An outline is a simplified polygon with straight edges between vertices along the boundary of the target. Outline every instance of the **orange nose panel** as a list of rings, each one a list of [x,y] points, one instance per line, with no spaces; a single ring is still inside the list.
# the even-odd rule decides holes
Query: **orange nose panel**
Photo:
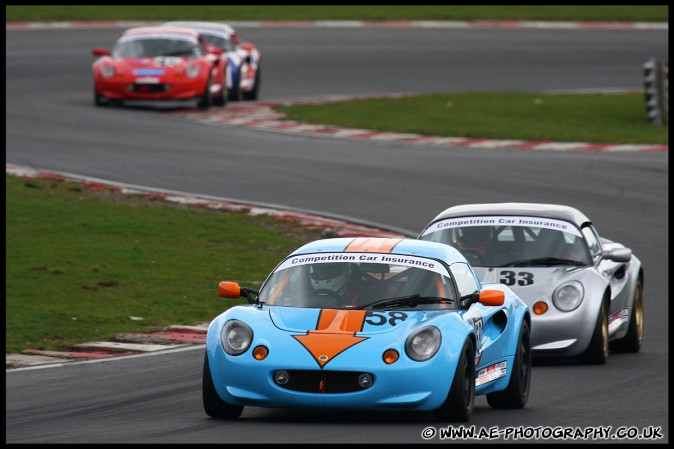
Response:
[[[321,313],[315,330],[311,330],[305,335],[298,335],[292,336],[309,351],[321,368],[340,353],[368,338],[366,337],[356,337],[355,333],[362,330],[366,312],[362,310],[344,310],[324,309]]]

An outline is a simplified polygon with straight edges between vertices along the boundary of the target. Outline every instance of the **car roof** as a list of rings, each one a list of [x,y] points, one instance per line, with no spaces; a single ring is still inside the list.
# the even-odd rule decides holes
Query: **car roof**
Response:
[[[564,220],[580,227],[591,223],[588,217],[574,207],[564,205],[539,203],[505,202],[507,203],[483,203],[456,205],[445,210],[437,215],[429,224],[445,219],[450,218],[477,216],[504,215],[516,215],[556,219]]]
[[[170,21],[161,25],[166,26],[183,27],[195,29],[219,31],[230,35],[232,34],[236,34],[235,30],[229,25],[223,23],[202,21]]]
[[[294,251],[291,256],[295,255],[322,252],[361,252],[384,253],[395,255],[411,255],[441,260],[449,264],[460,262],[466,263],[465,257],[454,247],[441,243],[405,238],[346,237],[317,240],[306,244]]]
[[[196,39],[200,38],[199,37],[199,33],[193,29],[178,27],[168,27],[158,26],[154,27],[139,27],[128,29],[122,35],[126,37],[146,34],[151,35],[160,35],[167,34],[182,35]]]

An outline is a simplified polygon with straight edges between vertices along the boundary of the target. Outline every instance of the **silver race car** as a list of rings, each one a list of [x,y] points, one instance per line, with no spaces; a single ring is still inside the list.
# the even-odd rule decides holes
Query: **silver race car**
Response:
[[[575,356],[581,364],[602,364],[606,362],[609,349],[613,352],[636,352],[640,350],[643,332],[643,299],[644,271],[640,260],[621,244],[600,237],[588,217],[575,208],[561,205],[528,203],[460,204],[447,209],[435,217],[420,234],[419,239],[445,243],[457,247],[468,260],[483,283],[502,283],[509,286],[532,310],[531,344],[533,356]]]

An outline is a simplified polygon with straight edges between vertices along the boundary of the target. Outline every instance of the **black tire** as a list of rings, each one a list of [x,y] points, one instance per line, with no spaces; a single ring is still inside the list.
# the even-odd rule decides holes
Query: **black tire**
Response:
[[[597,318],[594,330],[593,335],[587,349],[577,358],[579,363],[596,365],[605,364],[608,356],[608,315],[606,301],[602,299],[602,304]]]
[[[244,100],[248,100],[249,101],[253,100],[257,100],[259,96],[260,85],[261,79],[261,67],[258,62],[257,72],[256,72],[254,85],[252,90],[248,92],[244,92],[243,95]]]
[[[228,101],[242,101],[243,97],[240,87],[240,83],[241,67],[239,67],[235,76],[232,82],[232,87],[228,93]]]
[[[229,404],[221,399],[214,387],[207,355],[205,353],[204,360],[202,386],[202,393],[204,410],[208,416],[219,419],[235,419],[239,417],[243,410],[243,406]]]
[[[522,408],[526,405],[529,395],[531,378],[532,356],[530,341],[530,334],[529,327],[526,321],[523,321],[518,339],[517,348],[510,380],[506,389],[504,390],[486,395],[487,401],[491,407],[499,409],[515,409]]]
[[[205,88],[196,106],[200,109],[209,109],[213,103],[213,99],[211,91],[211,79],[209,78]]]
[[[106,101],[104,96],[98,93],[95,87],[94,88],[94,102],[95,106],[107,106],[109,103]]]
[[[464,344],[448,395],[444,403],[435,412],[436,420],[443,422],[464,422],[469,421],[473,411],[475,395],[475,351],[472,339],[468,338]]]
[[[643,333],[643,296],[642,283],[638,279],[636,287],[634,300],[630,315],[630,319],[626,335],[622,338],[609,343],[609,350],[613,352],[633,353],[640,351],[641,344]]]
[[[227,90],[225,85],[223,83],[223,87],[221,93],[214,97],[213,98],[213,105],[217,106],[222,107],[226,106],[227,100]]]

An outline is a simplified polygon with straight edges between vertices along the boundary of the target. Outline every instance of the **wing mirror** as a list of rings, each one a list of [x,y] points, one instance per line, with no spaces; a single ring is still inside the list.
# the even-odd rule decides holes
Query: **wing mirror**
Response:
[[[461,298],[460,305],[462,309],[468,309],[473,304],[478,302],[485,306],[500,306],[504,304],[505,298],[504,292],[499,290],[484,290],[483,292],[467,295]]]
[[[111,54],[110,50],[103,48],[98,48],[98,47],[92,49],[92,56],[110,56]]]
[[[251,304],[256,302],[256,299],[251,296],[253,295],[258,296],[259,292],[251,289],[242,287],[236,282],[224,281],[219,283],[218,292],[219,290],[219,296],[226,298],[237,299],[241,297],[245,297]]]
[[[629,262],[632,256],[632,250],[628,248],[616,248],[606,251],[602,254],[602,258],[605,259],[616,262]]]
[[[208,44],[205,45],[205,46],[207,53],[210,53],[218,56],[223,54],[223,49],[214,45]]]
[[[505,299],[505,295],[503,291],[497,290],[483,290],[479,295],[479,301],[481,305],[488,306],[500,306],[504,304]]]

